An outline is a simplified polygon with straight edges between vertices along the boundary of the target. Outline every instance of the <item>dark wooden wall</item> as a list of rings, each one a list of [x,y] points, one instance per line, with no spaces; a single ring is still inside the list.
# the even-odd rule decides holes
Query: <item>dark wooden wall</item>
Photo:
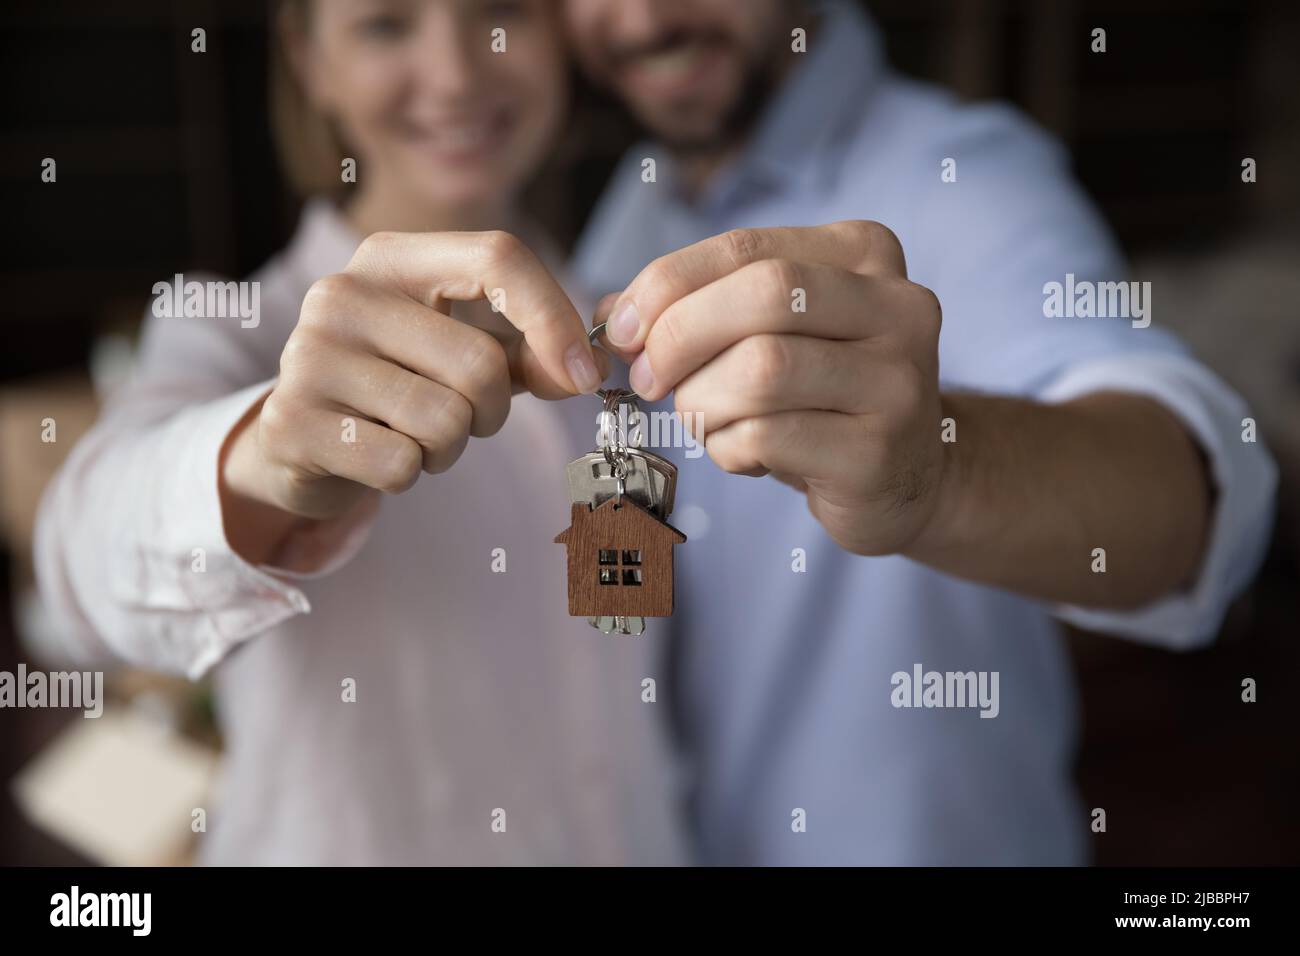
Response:
[[[0,207],[6,211],[0,256],[8,346],[0,355],[0,380],[80,363],[94,329],[136,322],[156,277],[199,267],[235,275],[250,272],[284,242],[296,213],[272,155],[265,104],[267,4],[261,0],[137,0],[115,5],[93,0],[10,0],[0,8]],[[1007,96],[1071,143],[1082,179],[1099,200],[1131,251],[1165,243],[1205,242],[1241,224],[1294,219],[1300,187],[1295,176],[1266,176],[1243,204],[1233,178],[1241,155],[1257,156],[1263,168],[1277,169],[1297,155],[1297,56],[1300,22],[1296,4],[1258,0],[880,0],[869,5],[886,28],[892,58],[911,73],[947,83],[969,97]],[[570,163],[571,175],[548,183],[546,208],[567,238],[576,231],[631,128],[608,106],[590,98],[581,142],[592,154]],[[1087,53],[1086,34],[1093,24],[1108,28],[1109,52],[1103,57]],[[59,183],[53,188],[39,181],[40,161],[48,155],[59,160]],[[199,24],[208,30],[208,52],[191,54],[188,31]]]

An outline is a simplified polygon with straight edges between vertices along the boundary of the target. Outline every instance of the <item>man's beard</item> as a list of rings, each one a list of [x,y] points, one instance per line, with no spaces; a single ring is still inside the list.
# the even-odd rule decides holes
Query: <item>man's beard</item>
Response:
[[[653,135],[671,151],[683,156],[697,156],[720,152],[744,140],[753,129],[778,84],[779,68],[775,63],[754,62],[749,65],[736,97],[725,112],[715,129],[701,133],[675,133],[670,129],[656,129],[654,124],[645,124]]]

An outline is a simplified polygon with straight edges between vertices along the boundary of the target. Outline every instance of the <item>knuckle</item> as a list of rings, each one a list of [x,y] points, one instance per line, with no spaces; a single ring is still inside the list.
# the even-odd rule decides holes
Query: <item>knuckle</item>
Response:
[[[379,418],[394,429],[418,440],[425,439],[427,430],[426,423],[430,416],[430,408],[441,401],[434,384],[413,374],[397,377],[396,384],[386,387],[386,405]]]
[[[773,426],[771,416],[764,416],[760,415],[745,419],[740,424],[739,444],[749,456],[757,460],[764,449],[768,448],[773,439]]]
[[[902,246],[896,234],[887,226],[875,220],[849,220],[834,224],[834,228],[844,235],[845,240],[861,250],[864,258],[877,260],[883,258],[891,260],[902,258]]]
[[[481,233],[479,238],[480,254],[485,261],[494,266],[502,266],[516,261],[525,253],[525,246],[515,235],[503,230],[491,230]]]
[[[287,381],[296,381],[303,372],[314,365],[320,352],[320,343],[312,330],[299,327],[291,334],[281,353],[279,365],[281,377]]]
[[[334,273],[316,280],[307,290],[300,312],[300,324],[312,324],[320,320],[330,318],[341,303],[347,301],[357,288],[358,280],[353,275],[346,273]]]
[[[736,452],[733,444],[725,438],[720,438],[715,434],[710,434],[705,437],[704,448],[715,464],[725,472],[732,473],[736,470]]]
[[[275,435],[284,430],[286,423],[285,401],[281,390],[277,388],[270,393],[264,401],[259,414],[260,427],[264,433]]]
[[[391,255],[393,247],[402,240],[401,234],[393,231],[379,231],[370,234],[363,239],[358,248],[357,255],[361,259],[382,261]]]
[[[928,287],[914,284],[915,293],[922,299],[921,315],[924,329],[932,338],[937,338],[942,327],[942,305],[936,293]]]
[[[852,220],[847,223],[852,233],[858,241],[870,247],[888,249],[894,247],[902,248],[895,233],[887,226],[880,222],[873,220]]]
[[[301,429],[296,425],[300,418],[296,410],[296,403],[280,388],[276,388],[265,400],[259,413],[258,422],[259,434],[265,448],[271,451],[275,457],[292,462],[299,460],[302,456],[303,447],[300,438]]]
[[[420,475],[423,464],[423,455],[419,446],[414,441],[404,440],[394,446],[381,465],[377,477],[377,488],[391,494],[399,494],[411,488]]]
[[[672,288],[674,285],[675,271],[669,256],[661,256],[648,264],[641,272],[637,278],[637,283],[649,289],[664,288]]]
[[[425,455],[424,468],[432,474],[438,474],[448,471],[462,455],[468,443],[468,435],[462,435],[459,439],[442,445],[433,451]]]
[[[750,266],[760,295],[764,300],[774,303],[787,310],[793,289],[803,287],[802,271],[798,263],[788,259],[767,259]]]
[[[741,344],[743,365],[749,370],[748,380],[751,390],[764,395],[778,389],[790,372],[790,359],[789,350],[779,336],[767,334],[760,334],[748,338]]]
[[[466,398],[447,388],[440,397],[426,404],[426,414],[428,433],[425,437],[442,445],[453,445],[469,435],[472,421],[472,408]]]
[[[478,332],[466,344],[462,359],[464,374],[469,388],[476,392],[483,392],[498,387],[509,379],[509,366],[505,351],[498,341],[485,332]]]
[[[757,229],[739,228],[721,234],[718,239],[723,251],[737,267],[749,264],[762,258],[765,242],[761,232]]]
[[[905,320],[897,325],[897,335],[901,341],[922,344],[928,349],[937,346],[942,324],[942,307],[937,295],[927,287],[903,278],[885,279],[881,288],[888,297],[893,307]]]
[[[871,221],[865,220],[844,220],[831,223],[827,228],[838,240],[860,246],[869,244],[871,239],[870,232]]]
[[[646,351],[650,353],[651,366],[661,372],[660,363],[656,361],[656,356],[666,352],[675,355],[682,354],[686,349],[688,338],[683,326],[682,312],[675,306],[671,306],[659,316],[652,329],[653,335],[647,337],[645,345]]]

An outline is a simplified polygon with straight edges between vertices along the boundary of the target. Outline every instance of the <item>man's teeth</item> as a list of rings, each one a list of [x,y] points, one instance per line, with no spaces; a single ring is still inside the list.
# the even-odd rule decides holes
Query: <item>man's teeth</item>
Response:
[[[661,52],[643,55],[640,59],[640,66],[647,71],[659,74],[685,71],[694,65],[702,49],[699,43],[684,43]]]

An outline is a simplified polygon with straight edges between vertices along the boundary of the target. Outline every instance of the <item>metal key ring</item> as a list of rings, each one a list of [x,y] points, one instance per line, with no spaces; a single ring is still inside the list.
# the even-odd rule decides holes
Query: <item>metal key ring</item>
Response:
[[[590,330],[588,334],[589,344],[594,347],[599,346],[603,348],[598,341],[599,337],[606,332],[607,322],[601,322]],[[640,396],[630,388],[617,389],[626,397],[634,401],[640,400]],[[617,390],[601,388],[597,390],[597,394],[603,399],[607,398],[609,393]],[[609,349],[604,349],[609,355]]]

